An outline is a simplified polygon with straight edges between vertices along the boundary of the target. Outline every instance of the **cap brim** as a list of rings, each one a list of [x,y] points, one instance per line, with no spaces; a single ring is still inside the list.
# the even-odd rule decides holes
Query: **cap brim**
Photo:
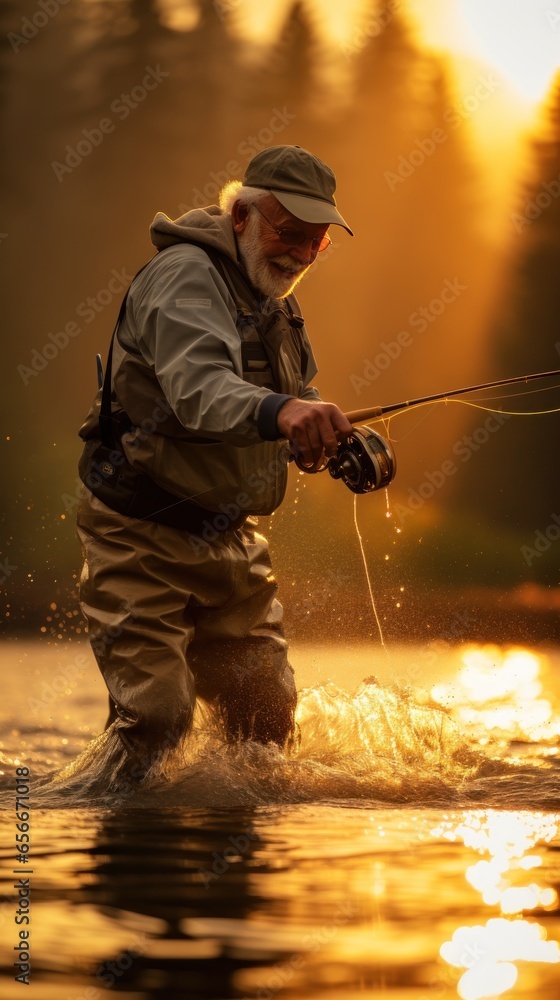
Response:
[[[346,229],[349,234],[353,236],[354,234],[335,206],[319,199],[304,196],[276,189],[269,189],[280,203],[284,207],[294,216],[304,222],[320,224],[339,225]]]

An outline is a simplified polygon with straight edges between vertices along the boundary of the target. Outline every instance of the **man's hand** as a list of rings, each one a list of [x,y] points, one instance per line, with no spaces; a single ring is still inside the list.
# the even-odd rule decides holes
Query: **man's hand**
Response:
[[[318,463],[324,453],[328,459],[336,455],[340,441],[344,441],[352,431],[352,426],[340,409],[333,403],[307,401],[294,398],[286,402],[280,409],[277,416],[277,424],[279,432],[288,439],[303,465],[311,467]]]

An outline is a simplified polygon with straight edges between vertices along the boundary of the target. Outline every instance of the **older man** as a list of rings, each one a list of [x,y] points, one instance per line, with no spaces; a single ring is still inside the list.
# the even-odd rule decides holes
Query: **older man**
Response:
[[[197,695],[217,708],[227,738],[285,744],[293,732],[296,692],[266,540],[255,531],[255,515],[271,513],[284,499],[290,448],[309,466],[334,453],[352,428],[336,405],[322,402],[311,381],[317,370],[293,288],[330,242],[327,232],[332,223],[351,231],[335,206],[335,175],[320,159],[298,146],[276,146],[258,153],[249,163],[243,182],[231,182],[220,194],[220,205],[191,211],[174,222],[159,212],[150,231],[157,253],[136,276],[121,306],[102,387],[79,434],[86,442],[79,469],[84,484],[77,525],[85,559],[80,594],[92,646],[109,691],[109,722],[143,774],[164,750],[174,749],[190,729]]]

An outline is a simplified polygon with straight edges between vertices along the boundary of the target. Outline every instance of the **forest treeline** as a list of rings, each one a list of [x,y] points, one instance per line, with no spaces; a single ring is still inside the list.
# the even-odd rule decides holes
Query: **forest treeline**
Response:
[[[6,43],[0,56],[5,146],[0,244],[6,283],[6,335],[3,342],[2,529],[0,538],[6,630],[54,628],[53,613],[74,622],[79,555],[74,526],[79,446],[77,434],[96,386],[94,355],[105,353],[125,283],[152,254],[147,229],[157,210],[174,217],[205,200],[214,201],[225,178],[242,174],[252,153],[273,143],[299,143],[315,151],[336,170],[338,203],[357,235],[333,234],[333,245],[301,286],[301,301],[320,366],[320,392],[346,409],[390,402],[477,381],[560,367],[558,316],[560,233],[560,87],[554,87],[519,168],[518,197],[511,207],[508,238],[498,245],[481,224],[489,205],[482,158],[474,153],[469,121],[495,95],[484,73],[475,92],[458,99],[448,64],[421,48],[397,3],[376,12],[339,51],[329,50],[302,5],[288,3],[277,37],[253,49],[235,28],[243,0],[183,4],[183,31],[170,20],[172,7],[145,0],[75,0],[32,22],[15,0],[5,0],[0,17]],[[556,445],[559,416],[510,419],[502,424],[491,414],[444,406],[390,424],[400,469],[389,491],[394,517],[386,520],[383,497],[360,498],[360,517],[372,563],[379,567],[388,550],[408,581],[436,588],[472,586],[515,587],[528,580],[555,587],[559,564],[553,517],[560,514]],[[308,577],[325,567],[359,595],[363,582],[353,562],[332,555],[351,552],[355,539],[349,495],[328,477],[309,478],[305,494],[296,480],[271,529],[278,575],[305,597]],[[557,394],[529,396],[531,410],[553,406]]]

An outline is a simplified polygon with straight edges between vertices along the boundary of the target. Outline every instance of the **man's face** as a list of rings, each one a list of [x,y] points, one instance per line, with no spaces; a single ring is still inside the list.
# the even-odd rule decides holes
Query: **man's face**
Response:
[[[312,244],[312,240],[325,235],[329,225],[303,222],[294,216],[278,202],[272,194],[259,202],[258,207],[266,219],[252,206],[247,214],[245,206],[237,206],[237,211],[234,215],[234,227],[237,234],[240,253],[252,284],[264,294],[274,298],[283,298],[290,294],[314,261],[318,251]],[[280,238],[274,229],[286,229],[305,235],[304,241],[296,246],[287,246]]]

